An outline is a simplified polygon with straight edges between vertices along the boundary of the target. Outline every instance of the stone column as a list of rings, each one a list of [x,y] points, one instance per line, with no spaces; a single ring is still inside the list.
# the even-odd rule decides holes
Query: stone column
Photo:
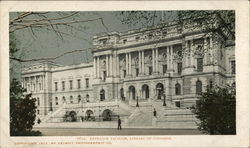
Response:
[[[94,71],[94,76],[96,79],[97,75],[96,62],[96,57],[94,57],[93,65]]]
[[[126,75],[130,74],[129,73],[128,66],[128,61],[129,63],[128,58],[128,53],[126,53]]]
[[[139,73],[141,73],[142,72],[141,67],[141,51],[138,51],[139,61],[138,60],[139,68]]]
[[[208,51],[208,47],[206,37],[204,40],[204,65],[207,65],[207,59]]]
[[[116,70],[117,68],[116,73],[117,71],[117,77],[119,77],[120,69],[119,56],[119,54],[117,54],[116,59],[116,67],[117,65]]]
[[[170,69],[170,58],[169,49],[170,49],[168,45],[166,49],[167,51],[167,69]]]
[[[170,49],[169,53],[170,51],[169,55],[170,53],[170,69],[173,69],[173,63],[174,65],[173,60],[173,46],[171,44]]]
[[[154,49],[156,50],[156,54],[155,63],[155,72],[159,72],[158,68],[159,70],[158,57],[158,48]]]
[[[212,36],[210,36],[210,63],[213,63],[213,43]]]
[[[113,58],[112,53],[110,56],[109,54],[109,58],[110,68],[110,72],[109,72],[111,77],[112,75],[113,77]]]
[[[144,51],[142,51],[142,71],[143,75],[145,72],[144,67],[145,69],[144,62]]]
[[[133,74],[132,73],[131,64],[131,52],[129,52],[129,75]]]
[[[106,55],[106,68],[107,78],[109,75],[109,55]]]
[[[97,69],[97,78],[100,78],[100,67],[99,56],[97,56],[97,65],[96,63],[97,67],[96,65]]]
[[[194,67],[194,52],[195,48],[194,50],[193,40],[191,40],[191,44],[190,57],[190,66],[193,67]]]
[[[153,47],[152,52],[152,67],[154,73],[155,71],[155,49]]]

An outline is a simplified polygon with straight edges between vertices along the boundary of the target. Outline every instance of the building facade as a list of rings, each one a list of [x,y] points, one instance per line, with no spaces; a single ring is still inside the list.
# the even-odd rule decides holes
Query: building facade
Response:
[[[93,41],[93,62],[70,66],[63,66],[50,62],[39,63],[26,67],[22,68],[22,79],[23,85],[28,91],[33,93],[33,97],[37,99],[37,113],[38,117],[43,117],[52,114],[61,108],[66,108],[70,111],[75,111],[76,116],[88,116],[92,115],[104,119],[110,114],[117,115],[131,116],[132,112],[129,113],[125,110],[135,109],[137,105],[147,110],[146,106],[150,105],[157,109],[163,106],[166,108],[183,109],[195,106],[199,98],[199,94],[211,85],[218,85],[220,86],[231,85],[235,86],[235,48],[234,41],[225,40],[221,35],[210,31],[203,27],[209,24],[200,24],[197,28],[197,24],[179,24],[175,22],[121,33],[115,32],[94,36]],[[158,103],[167,105],[156,105]],[[158,109],[160,113],[162,109]]]

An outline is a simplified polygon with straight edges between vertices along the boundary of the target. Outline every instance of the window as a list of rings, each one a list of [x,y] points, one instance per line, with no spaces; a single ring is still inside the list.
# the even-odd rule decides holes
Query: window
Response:
[[[138,36],[134,39],[137,41],[141,38]]]
[[[197,72],[202,72],[203,70],[203,58],[197,58]]]
[[[152,67],[150,67],[152,66],[148,67],[148,72],[149,70],[148,74],[151,75],[152,75]]]
[[[139,74],[139,68],[134,69],[136,70],[136,76],[140,75]]]
[[[41,84],[40,82],[39,84],[39,90],[41,90],[42,89]]]
[[[202,92],[202,82],[199,80],[197,80],[196,85],[196,94],[201,94]]]
[[[103,71],[103,81],[106,81],[106,71]]]
[[[167,71],[167,65],[165,64],[163,65],[162,66],[163,69],[163,73],[164,75]]]
[[[78,88],[78,89],[81,88],[81,80],[79,79],[77,80]]]
[[[70,102],[72,105],[73,101],[73,96],[70,96]]]
[[[37,110],[37,114],[40,114],[40,112],[41,111]]]
[[[70,85],[70,90],[74,89],[73,88],[73,81],[71,80],[69,81]]]
[[[235,72],[235,61],[231,61],[231,73],[234,74],[235,74],[236,70]]]
[[[62,98],[63,104],[66,100],[65,99],[65,96],[63,96]]]
[[[52,102],[53,101],[50,101],[49,106],[50,109],[48,110],[53,111]]]
[[[148,37],[150,39],[154,38],[153,37],[153,34],[149,34]]]
[[[175,94],[177,95],[181,95],[181,86],[178,82],[175,86]]]
[[[123,76],[125,79],[126,75],[126,70],[123,70]]]
[[[236,83],[234,81],[232,84],[232,87],[236,87]]]
[[[89,102],[89,95],[87,93],[86,98],[86,102]]]
[[[177,63],[177,71],[180,76],[182,73],[182,63]]]
[[[211,79],[209,82],[209,86],[208,86],[210,89],[213,88],[213,81]]]
[[[58,85],[56,81],[55,83],[55,91],[59,90],[58,89]]]
[[[37,98],[37,103],[38,107],[40,104],[40,100],[41,99]]]
[[[55,97],[55,105],[58,105],[58,97]]]
[[[179,107],[180,109],[180,101],[176,101],[175,103],[176,107]]]
[[[36,89],[36,85],[34,83],[33,85],[33,91],[37,90]]]
[[[65,90],[65,81],[62,81],[62,90]]]
[[[127,39],[124,39],[123,42],[124,45],[127,41]]]
[[[86,83],[86,88],[89,88],[89,78],[87,78],[85,79]]]
[[[81,95],[78,95],[78,103],[82,102],[81,101]]]

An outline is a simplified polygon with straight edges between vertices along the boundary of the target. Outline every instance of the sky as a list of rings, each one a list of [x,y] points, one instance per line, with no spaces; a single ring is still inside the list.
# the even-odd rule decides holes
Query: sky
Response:
[[[64,28],[61,29],[71,35],[63,36],[63,40],[59,37],[53,32],[45,30],[34,30],[35,33],[33,34],[30,29],[25,29],[15,32],[15,35],[18,41],[18,47],[22,50],[21,54],[23,59],[39,58],[46,57],[54,57],[63,53],[74,50],[85,49],[92,47],[92,40],[93,36],[99,34],[107,32],[107,31],[100,21],[91,21],[93,22],[81,23],[75,25],[82,30],[72,30]],[[123,32],[139,28],[146,27],[140,22],[137,24],[129,26],[128,24],[123,24],[121,19],[128,16],[122,15],[117,16],[118,12],[114,12],[110,11],[108,12],[81,12],[77,15],[75,19],[82,20],[97,18],[102,17],[105,25],[108,29],[108,32]],[[62,65],[68,65],[77,64],[85,62],[92,62],[92,57],[91,50],[89,49],[84,51],[66,55],[53,61]],[[157,14],[162,15],[161,18],[166,22],[172,21],[173,12],[160,12]],[[50,12],[51,16],[55,15],[59,12]],[[15,13],[10,13],[11,18],[15,17]],[[155,20],[156,23],[162,22],[158,19]],[[148,15],[153,12],[147,12],[146,15]],[[25,64],[31,64],[29,63],[22,63]]]

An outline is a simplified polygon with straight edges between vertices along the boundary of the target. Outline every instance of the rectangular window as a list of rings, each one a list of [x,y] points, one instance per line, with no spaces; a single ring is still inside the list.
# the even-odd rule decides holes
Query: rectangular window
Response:
[[[136,76],[140,75],[139,74],[139,68],[136,68]]]
[[[232,74],[235,74],[236,73],[235,66],[235,61],[231,61],[231,70]]]
[[[182,73],[182,63],[177,63],[177,70],[179,75],[183,74]]]
[[[58,97],[55,97],[55,105],[58,105]]]
[[[86,83],[86,88],[89,88],[89,79],[87,78],[85,79]]]
[[[54,84],[55,84],[55,91],[59,90],[58,89],[58,86],[56,81]]]
[[[165,64],[163,65],[162,66],[163,69],[163,73],[164,75],[167,71],[167,65]]]
[[[106,71],[103,71],[103,81],[106,81]]]
[[[125,79],[126,75],[126,70],[123,70],[123,76]]]
[[[150,67],[152,66],[148,67],[149,73],[149,75],[152,75],[152,67]]]
[[[77,81],[78,89],[81,88],[81,80],[79,78]]]
[[[74,89],[73,88],[73,81],[71,80],[69,81],[70,85],[70,90]]]
[[[180,107],[180,102],[178,101],[176,102],[175,103],[176,107]]]
[[[197,58],[197,72],[202,72],[203,70],[203,58]]]
[[[41,90],[41,83],[39,83],[39,90]]]
[[[62,81],[62,90],[65,90],[65,81]]]

